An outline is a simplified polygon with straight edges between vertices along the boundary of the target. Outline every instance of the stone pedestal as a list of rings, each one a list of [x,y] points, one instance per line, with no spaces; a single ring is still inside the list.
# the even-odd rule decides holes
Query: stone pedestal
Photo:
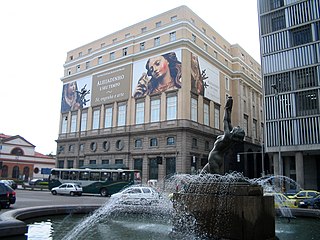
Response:
[[[263,189],[257,185],[252,185],[245,183],[220,183],[192,183],[188,185],[184,193],[175,193],[173,198],[176,215],[173,222],[173,233],[189,233],[214,239],[231,239],[254,240],[275,239],[275,215],[274,200],[272,196],[263,196]]]

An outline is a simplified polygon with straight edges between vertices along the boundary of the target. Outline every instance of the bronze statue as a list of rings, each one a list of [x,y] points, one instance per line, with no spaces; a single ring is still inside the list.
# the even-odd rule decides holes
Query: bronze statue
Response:
[[[239,127],[232,127],[231,122],[231,114],[232,110],[233,100],[231,96],[229,96],[226,103],[225,107],[224,120],[224,134],[218,136],[214,144],[213,148],[209,154],[208,158],[208,162],[202,170],[201,173],[224,174],[223,164],[224,158],[225,153],[237,142],[244,140],[245,133],[243,129]]]

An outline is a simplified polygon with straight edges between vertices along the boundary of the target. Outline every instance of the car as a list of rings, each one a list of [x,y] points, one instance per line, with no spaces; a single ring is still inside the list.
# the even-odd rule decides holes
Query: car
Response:
[[[294,195],[290,196],[287,197],[290,199],[297,199],[295,200],[308,199],[313,198],[320,194],[320,192],[313,190],[302,190],[300,191]]]
[[[131,186],[117,193],[111,195],[110,200],[122,204],[145,205],[150,205],[156,203],[158,203],[161,197],[160,193],[156,191],[153,187],[137,186]]]
[[[47,180],[43,179],[33,179],[29,181],[29,185],[31,186],[38,185],[42,183],[47,182]]]
[[[55,195],[59,194],[64,195],[69,195],[73,196],[76,195],[81,196],[83,191],[82,187],[80,185],[73,183],[64,183],[60,185],[60,186],[52,188],[51,191],[52,194]]]
[[[309,208],[320,209],[320,195],[317,195],[316,197],[308,199],[305,199],[298,202],[298,207],[301,208]]]
[[[13,180],[0,180],[0,182],[2,182],[8,185],[13,189],[15,189],[13,190],[17,189],[17,183]]]
[[[3,208],[9,208],[12,203],[13,205],[16,201],[16,192],[8,185],[2,182],[0,182],[0,207]]]
[[[294,199],[290,199],[285,195],[281,193],[277,192],[271,192],[263,194],[266,196],[274,196],[275,208],[284,208],[282,207],[289,208],[297,208],[297,206]]]

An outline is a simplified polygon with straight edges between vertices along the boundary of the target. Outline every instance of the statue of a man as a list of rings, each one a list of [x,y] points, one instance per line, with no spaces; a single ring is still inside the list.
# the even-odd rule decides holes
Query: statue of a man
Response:
[[[202,170],[201,173],[224,174],[223,163],[225,154],[236,142],[243,141],[245,134],[244,130],[239,127],[232,127],[231,122],[231,114],[232,110],[233,100],[231,96],[229,96],[226,103],[225,107],[224,120],[224,134],[218,136],[214,144],[213,148],[209,154],[208,158],[208,162]]]

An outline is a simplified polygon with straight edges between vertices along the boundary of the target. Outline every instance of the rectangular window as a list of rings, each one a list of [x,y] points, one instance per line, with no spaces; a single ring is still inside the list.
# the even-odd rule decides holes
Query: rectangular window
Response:
[[[176,32],[171,32],[170,35],[170,41],[175,41],[176,39]]]
[[[111,52],[110,55],[110,60],[114,60],[115,58],[115,52]]]
[[[152,99],[151,102],[151,114],[150,121],[152,122],[156,122],[160,121],[160,99]]]
[[[296,46],[308,43],[312,41],[312,34],[311,25],[309,24],[307,25],[293,29],[291,31],[291,40],[292,46]]]
[[[220,129],[220,107],[217,105],[215,105],[214,110],[214,128],[219,129]]]
[[[229,79],[228,77],[225,77],[225,88],[228,92],[230,88],[230,84]]]
[[[204,104],[204,125],[205,125],[209,126],[210,122],[210,117],[209,108],[210,110],[209,104],[205,103]]]
[[[156,23],[156,28],[160,27],[161,25],[161,21],[157,22]]]
[[[98,64],[102,64],[103,63],[103,59],[101,55],[99,58],[98,56]]]
[[[89,48],[88,50],[88,54],[90,54],[92,52],[92,48]]]
[[[102,164],[109,164],[109,159],[104,159],[103,161],[102,159]]]
[[[112,127],[112,123],[113,109],[112,107],[107,107],[105,110],[105,119],[104,128],[108,128]]]
[[[127,56],[128,52],[128,48],[126,47],[127,48],[123,48],[123,54],[121,55],[126,56]]]
[[[193,98],[191,98],[191,120],[197,122],[197,117],[198,103],[197,99]]]
[[[246,115],[244,115],[244,120],[243,129],[247,136],[248,130],[248,116]]]
[[[140,51],[146,50],[145,49],[145,42],[141,42],[143,43],[140,43]]]
[[[157,47],[155,46],[160,46],[160,37],[156,37],[155,39],[154,37],[154,46]]]
[[[105,43],[101,43],[101,48],[105,47]]]
[[[171,17],[171,21],[176,21],[177,19],[177,15]]]
[[[257,120],[253,120],[252,134],[254,139],[257,139]]]
[[[73,168],[73,165],[74,161],[72,160],[67,160],[67,167],[68,169]]]
[[[167,99],[167,120],[171,120],[176,119],[177,111],[177,96],[168,96]]]
[[[93,112],[92,128],[93,130],[98,129],[99,129],[100,115],[100,109],[95,109]]]
[[[62,117],[62,124],[61,133],[66,133],[67,131],[67,127],[68,119],[67,115],[66,115]]]
[[[204,49],[207,53],[208,50],[208,46],[205,42],[204,44]]]
[[[140,102],[136,103],[136,124],[143,124],[144,122],[144,102]]]
[[[88,116],[87,112],[82,112],[81,119],[81,131],[85,131],[87,128],[87,114]]]
[[[78,57],[82,57],[82,52],[79,52]]]
[[[87,61],[86,64],[86,69],[90,68],[90,61]]]
[[[77,124],[77,114],[75,113],[74,112],[71,116],[71,123],[70,132],[72,133],[76,132]]]
[[[89,164],[91,164],[95,165],[96,164],[96,160],[89,160]],[[94,173],[91,173],[91,175],[94,175]]]
[[[143,33],[147,31],[147,27],[143,27],[142,29],[141,27],[141,33]]]
[[[115,164],[123,164],[123,159],[115,159]]]
[[[77,65],[76,68],[76,72],[80,72],[80,65]]]
[[[120,105],[118,107],[118,113],[117,126],[125,126],[126,122],[126,105],[124,104]]]
[[[117,38],[115,38],[111,41],[114,43],[117,41]]]
[[[192,35],[192,41],[195,42],[196,42],[196,37],[193,33]]]
[[[126,33],[128,34],[125,34],[125,38],[129,38],[130,37],[130,33]]]

